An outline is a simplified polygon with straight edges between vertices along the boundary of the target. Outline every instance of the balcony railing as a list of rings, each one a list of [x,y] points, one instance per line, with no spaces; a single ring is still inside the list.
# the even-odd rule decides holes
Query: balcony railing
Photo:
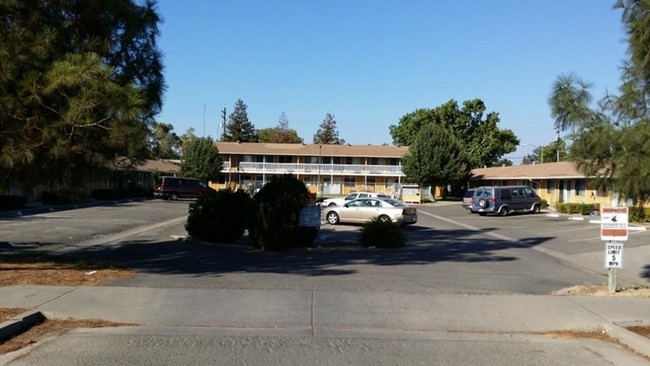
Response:
[[[284,163],[269,163],[245,162],[239,163],[238,168],[231,168],[229,163],[224,162],[224,172],[254,173],[261,174],[284,174],[288,173],[297,174],[305,174],[318,175],[320,166],[320,175],[337,175],[360,176],[386,176],[395,177],[399,176],[404,177],[401,166],[391,165],[365,165],[343,164]]]

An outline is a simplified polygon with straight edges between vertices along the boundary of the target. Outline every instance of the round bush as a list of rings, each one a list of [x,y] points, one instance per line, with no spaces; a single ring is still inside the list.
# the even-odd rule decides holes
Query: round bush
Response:
[[[241,238],[246,228],[251,211],[251,206],[252,200],[246,192],[242,191],[233,192],[230,190],[220,190],[222,191],[207,192],[203,194],[194,202],[190,204],[188,219],[185,226],[188,233],[191,237],[212,242],[225,242],[229,243],[234,242]]]
[[[399,248],[405,246],[405,240],[402,226],[396,223],[390,222],[381,222],[376,218],[372,218],[374,219],[362,225],[360,242],[362,246],[369,247],[373,246],[379,248]]]
[[[298,226],[300,213],[303,207],[310,202],[309,191],[303,182],[288,174],[274,177],[255,195],[254,212],[249,230],[250,237],[254,245],[265,250],[284,250],[294,247],[310,246],[313,241],[315,228],[305,229]]]

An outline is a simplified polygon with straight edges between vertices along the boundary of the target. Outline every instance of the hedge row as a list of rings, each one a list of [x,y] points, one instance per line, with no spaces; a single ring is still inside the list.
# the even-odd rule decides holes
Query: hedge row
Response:
[[[596,211],[596,205],[592,204],[574,203],[556,203],[555,205],[556,211],[560,213],[573,214],[577,214],[588,215]],[[629,207],[629,211],[628,222],[650,222],[650,208],[640,207]]]
[[[629,215],[628,220],[631,222],[650,222],[650,208],[638,207],[630,207],[628,213],[629,211]]]
[[[15,210],[23,208],[28,203],[28,198],[24,196],[8,195],[0,195],[0,210]]]
[[[575,203],[556,203],[555,206],[556,211],[560,213],[571,214],[577,214],[588,215],[595,211],[597,207],[593,204]]]

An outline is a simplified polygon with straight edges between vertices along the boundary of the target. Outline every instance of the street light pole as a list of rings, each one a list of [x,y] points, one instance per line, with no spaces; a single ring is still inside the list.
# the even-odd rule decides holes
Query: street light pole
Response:
[[[318,167],[318,171],[317,190],[317,196],[321,196],[322,195],[321,186],[321,171],[322,151],[322,144],[319,144],[319,152]]]

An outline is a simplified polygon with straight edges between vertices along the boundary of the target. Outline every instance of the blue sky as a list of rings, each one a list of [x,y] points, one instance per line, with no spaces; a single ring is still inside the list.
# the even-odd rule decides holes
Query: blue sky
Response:
[[[239,97],[246,103],[249,118],[258,129],[276,126],[281,113],[286,112],[290,126],[309,144],[327,112],[335,115],[340,137],[352,144],[392,144],[388,126],[397,123],[402,116],[419,108],[433,108],[453,99],[459,102],[476,98],[484,100],[488,111],[499,112],[501,129],[510,129],[527,145],[544,145],[554,140],[555,132],[547,103],[553,81],[561,74],[572,72],[594,84],[594,98],[618,91],[620,66],[627,55],[620,10],[612,10],[613,0],[489,0],[318,0],[195,0],[191,1],[159,0],[158,9],[163,19],[159,47],[164,54],[167,89],[159,121],[172,124],[179,135],[192,126],[198,136],[220,137],[220,110],[225,106],[229,115]],[[522,145],[517,152],[507,156],[516,162],[534,148]]]

